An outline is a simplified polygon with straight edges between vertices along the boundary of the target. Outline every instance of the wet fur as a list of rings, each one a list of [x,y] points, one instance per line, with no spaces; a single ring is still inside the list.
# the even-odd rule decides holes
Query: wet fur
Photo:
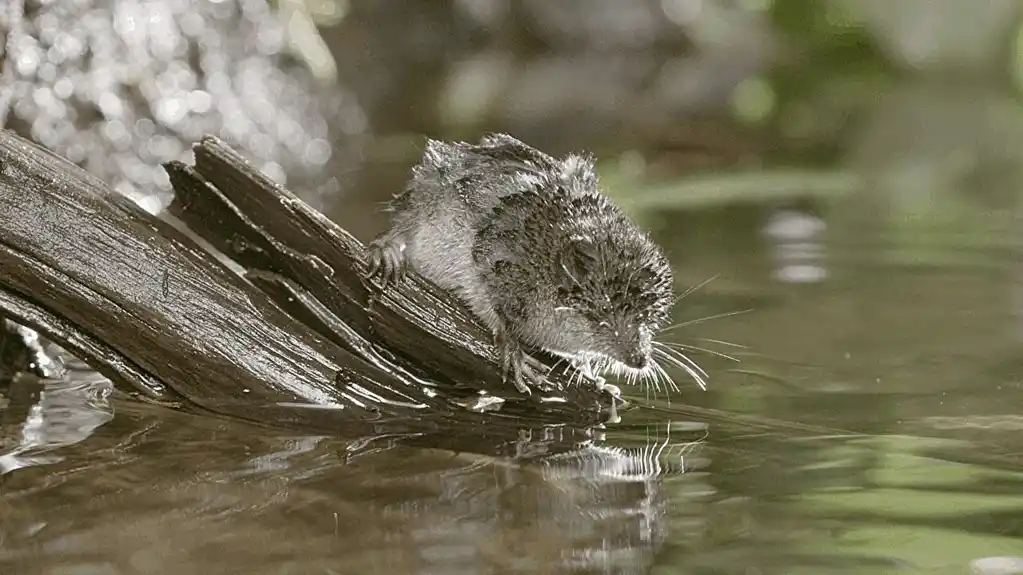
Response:
[[[588,364],[595,359],[617,373],[646,369],[639,363],[650,361],[652,336],[666,318],[672,302],[672,271],[661,250],[600,192],[592,158],[575,154],[556,160],[507,135],[488,135],[477,145],[428,141],[422,162],[416,166],[406,190],[391,201],[391,227],[370,245],[370,259],[392,276],[400,275],[400,269],[407,264],[438,285],[458,295],[505,346],[543,349]]]

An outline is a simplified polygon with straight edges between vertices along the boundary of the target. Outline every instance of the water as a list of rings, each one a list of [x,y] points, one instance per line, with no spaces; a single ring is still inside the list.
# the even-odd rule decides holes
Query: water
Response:
[[[356,437],[305,436],[129,400],[83,369],[61,382],[20,381],[3,390],[0,435],[0,573],[118,574],[141,573],[694,573],[993,573],[1023,553],[1023,415],[1020,248],[1011,230],[1012,215],[970,202],[955,203],[954,217],[877,218],[876,196],[862,195],[830,202],[753,203],[745,207],[637,212],[673,255],[683,287],[717,277],[682,300],[676,311],[679,322],[748,309],[746,313],[697,322],[671,332],[671,340],[732,356],[691,353],[712,376],[706,393],[675,369],[683,394],[649,396],[631,389],[636,405],[618,424],[595,430],[522,426],[441,430],[465,436],[460,454],[437,448],[430,438],[393,435]],[[899,233],[899,225],[914,220],[914,234]]]
[[[1022,416],[1023,279],[1018,221],[1023,116],[1019,112],[1018,7],[1011,2],[958,3],[776,2],[525,2],[412,3],[399,12],[370,2],[282,3],[291,33],[302,30],[302,12],[341,7],[320,29],[336,60],[317,55],[318,38],[285,46],[281,19],[261,1],[98,2],[27,3],[23,35],[12,34],[3,68],[15,82],[0,98],[0,118],[154,209],[169,187],[159,162],[188,158],[188,146],[205,132],[224,134],[257,165],[320,206],[336,199],[333,217],[364,239],[384,225],[375,209],[408,175],[397,162],[406,133],[469,138],[484,129],[502,129],[550,151],[588,147],[605,160],[602,178],[670,251],[683,289],[714,279],[680,301],[674,341],[734,357],[692,352],[711,377],[706,393],[674,369],[683,393],[669,397],[630,390],[635,407],[605,429],[546,428],[515,420],[480,429],[441,429],[430,435],[405,434],[306,436],[131,400],[84,368],[62,381],[20,381],[0,388],[0,574],[265,573],[647,573],[666,574],[1023,573]],[[653,174],[668,181],[639,192],[614,170]],[[700,174],[697,184],[675,181],[696,169],[748,169],[748,173]],[[850,171],[816,174],[786,167],[809,161]],[[328,101],[312,97],[314,80],[334,75]]]

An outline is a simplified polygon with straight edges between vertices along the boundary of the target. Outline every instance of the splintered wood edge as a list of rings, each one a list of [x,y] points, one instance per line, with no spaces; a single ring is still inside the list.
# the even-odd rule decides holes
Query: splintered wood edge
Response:
[[[362,367],[362,360],[325,339],[286,314],[261,291],[229,269],[171,225],[152,216],[84,170],[48,150],[4,129],[0,134],[0,228],[1,267],[0,286],[15,295],[32,293],[32,301],[101,341],[143,370],[193,403],[222,414],[245,418],[257,402],[289,401],[315,403],[348,401],[349,389],[335,385],[339,373],[360,374],[357,390],[370,391],[382,384],[381,395],[401,382],[382,371]],[[100,353],[81,357],[102,373],[118,358]],[[144,342],[129,338],[134,325],[148,326]],[[339,418],[352,418],[367,412],[354,402]],[[211,311],[226,320],[223,330],[203,314]],[[118,251],[110,255],[90,247],[96,240]],[[163,294],[150,292],[152,286],[159,285],[162,268]],[[183,289],[186,295],[168,300],[169,295]],[[145,278],[133,276],[130,270],[145,270]],[[180,313],[199,313],[192,320]],[[279,410],[282,420],[294,416]]]
[[[182,397],[122,354],[72,323],[12,291],[0,289],[0,314],[16,323],[32,329],[91,366],[102,375],[123,388],[133,389],[152,399],[164,401],[183,401]]]

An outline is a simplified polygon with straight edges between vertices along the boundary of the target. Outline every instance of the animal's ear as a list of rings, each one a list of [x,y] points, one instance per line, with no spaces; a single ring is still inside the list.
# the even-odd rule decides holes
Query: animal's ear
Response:
[[[560,261],[563,273],[568,274],[564,279],[567,284],[582,282],[596,268],[598,257],[598,251],[594,242],[590,238],[576,236],[572,238],[561,254]]]

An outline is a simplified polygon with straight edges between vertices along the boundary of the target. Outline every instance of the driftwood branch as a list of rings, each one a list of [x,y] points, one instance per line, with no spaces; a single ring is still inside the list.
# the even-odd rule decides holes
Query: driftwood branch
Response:
[[[363,279],[362,246],[356,239],[255,170],[222,142],[209,137],[195,147],[196,166],[173,163],[166,166],[177,194],[172,210],[191,230],[246,269],[244,278],[172,225],[150,215],[78,167],[7,131],[0,136],[0,314],[41,331],[120,385],[159,399],[181,399],[218,413],[263,422],[322,429],[353,421],[399,421],[451,419],[492,422],[508,416],[528,414],[531,419],[591,423],[605,419],[609,399],[584,385],[525,399],[500,381],[494,351],[484,330],[445,295],[420,280],[383,292]],[[475,413],[462,407],[475,401],[481,389],[509,400],[495,413]],[[551,380],[565,388],[565,374],[555,371]]]

